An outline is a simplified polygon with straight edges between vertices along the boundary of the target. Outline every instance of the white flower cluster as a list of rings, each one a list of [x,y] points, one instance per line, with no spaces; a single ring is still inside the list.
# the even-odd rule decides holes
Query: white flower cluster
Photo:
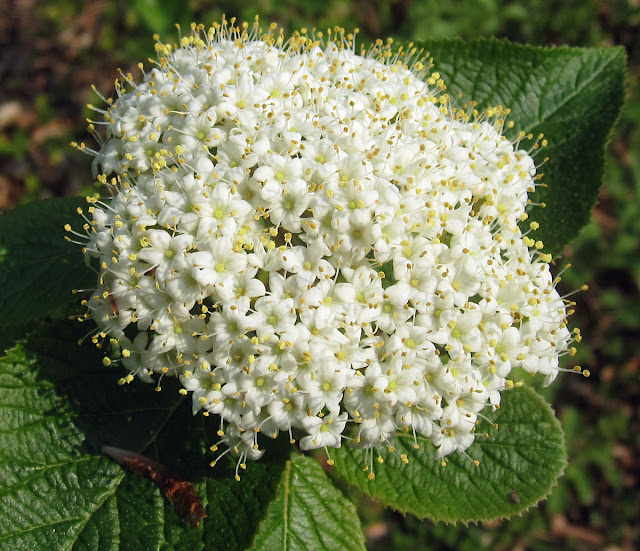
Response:
[[[99,285],[86,303],[103,336],[119,341],[128,382],[136,376],[148,382],[156,375],[176,375],[193,398],[193,409],[221,417],[221,441],[244,460],[259,458],[258,433],[273,437],[286,430],[302,449],[340,447],[343,439],[368,449],[389,444],[398,430],[428,438],[442,456],[469,448],[483,407],[500,403],[500,392],[513,386],[508,374],[516,367],[554,379],[574,337],[567,328],[565,301],[557,294],[546,257],[519,228],[536,178],[534,160],[501,135],[505,110],[498,108],[486,116],[450,109],[438,74],[422,80],[426,69],[411,52],[394,55],[380,43],[362,56],[354,52],[353,37],[340,32],[327,38],[297,33],[286,43],[281,35],[222,24],[206,32],[199,26],[175,48],[158,43],[159,63],[136,85],[128,74],[105,113],[107,138],[94,161],[114,194],[109,204],[90,198],[85,254],[100,259]]]

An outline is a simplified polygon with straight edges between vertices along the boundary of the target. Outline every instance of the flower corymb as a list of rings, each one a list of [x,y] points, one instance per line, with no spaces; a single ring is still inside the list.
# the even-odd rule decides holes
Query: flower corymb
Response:
[[[470,447],[483,408],[500,404],[500,392],[511,387],[510,372],[516,367],[554,379],[559,371],[558,360],[579,336],[568,331],[566,302],[559,295],[540,244],[519,229],[537,178],[533,159],[502,135],[506,110],[500,107],[481,114],[451,107],[442,82],[412,50],[395,52],[381,42],[357,55],[351,34],[296,33],[287,41],[272,27],[268,34],[231,22],[205,29],[195,26],[178,47],[157,43],[158,61],[137,84],[129,74],[117,83],[117,98],[103,111],[106,139],[94,157],[100,180],[112,191],[108,203],[90,197],[83,243],[87,257],[99,259],[99,282],[85,306],[101,332],[93,338],[117,341],[122,365],[130,372],[120,382],[180,377],[183,393],[192,395],[193,411],[219,415],[221,441],[243,461],[260,457],[259,436],[275,437],[283,430],[304,449],[340,447],[344,440],[367,449],[390,445],[398,430],[430,439],[441,457]]]

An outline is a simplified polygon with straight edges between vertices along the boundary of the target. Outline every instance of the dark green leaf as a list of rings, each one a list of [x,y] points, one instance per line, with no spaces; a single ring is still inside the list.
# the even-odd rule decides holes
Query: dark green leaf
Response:
[[[216,441],[217,421],[193,416],[188,399],[181,403],[176,386],[165,380],[163,392],[154,392],[153,386],[137,382],[122,388],[115,383],[122,374],[118,367],[103,368],[94,348],[77,346],[77,329],[64,325],[54,333],[40,335],[12,350],[0,364],[0,548],[15,551],[49,549],[97,550],[240,550],[248,547],[282,477],[288,447],[275,443],[262,461],[249,464],[239,483],[234,480],[235,463],[223,461],[214,468],[208,467],[212,457],[207,447]],[[193,483],[208,515],[197,530],[181,517],[152,481],[133,474],[99,452],[103,444],[140,452],[166,465],[172,472]]]
[[[434,69],[440,73],[447,86],[447,92],[460,104],[477,100],[480,109],[500,105],[512,109],[509,118],[516,126],[506,135],[513,139],[520,130],[537,136],[542,132],[550,144],[540,150],[536,159],[540,164],[546,156],[550,160],[540,167],[546,188],[539,188],[532,201],[546,203],[547,208],[533,207],[530,219],[540,222],[540,229],[532,236],[543,241],[548,252],[557,253],[574,238],[588,221],[603,179],[604,151],[611,129],[620,113],[624,97],[625,54],[623,48],[541,48],[511,44],[505,41],[483,40],[466,43],[460,40],[440,40],[423,43],[433,58]]]
[[[45,200],[12,210],[0,216],[0,329],[23,327],[34,321],[47,317],[60,317],[71,303],[80,301],[79,295],[73,295],[72,290],[95,286],[97,276],[84,263],[81,247],[65,240],[64,224],[70,223],[76,230],[80,230],[84,221],[75,210],[79,207],[86,206],[86,200],[77,198],[62,198]]]
[[[480,435],[467,453],[471,458],[480,462],[477,468],[469,457],[456,453],[446,458],[446,468],[436,457],[436,450],[428,440],[419,437],[419,449],[415,449],[413,437],[406,435],[396,437],[396,453],[382,451],[381,456],[385,462],[381,464],[375,463],[375,479],[370,481],[363,469],[366,464],[364,451],[345,446],[335,452],[335,469],[346,481],[385,504],[403,512],[410,512],[419,517],[448,522],[466,522],[508,517],[526,510],[547,496],[566,466],[566,453],[562,430],[550,407],[531,389],[524,387],[503,393],[502,406],[489,417],[500,426],[497,430],[485,422],[479,426],[479,432],[488,432],[488,439]],[[399,454],[406,454],[409,460],[408,464],[403,463]]]
[[[297,454],[288,462],[279,486],[276,499],[271,503],[266,517],[259,527],[253,546],[254,551],[277,550],[281,551],[364,550],[364,539],[354,505],[333,486],[332,482],[317,462],[307,457]]]

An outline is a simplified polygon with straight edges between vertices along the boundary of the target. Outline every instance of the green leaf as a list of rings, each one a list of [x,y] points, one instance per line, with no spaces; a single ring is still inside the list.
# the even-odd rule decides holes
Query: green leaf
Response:
[[[434,70],[440,72],[449,93],[459,105],[477,100],[479,109],[499,105],[512,109],[508,119],[516,124],[507,136],[513,140],[520,130],[537,136],[542,132],[550,144],[540,150],[536,159],[538,165],[546,156],[550,159],[538,169],[544,174],[542,181],[547,187],[540,187],[531,199],[537,203],[546,203],[546,208],[534,207],[530,213],[530,219],[540,222],[540,229],[531,236],[545,242],[545,250],[554,254],[575,238],[588,221],[603,179],[604,149],[612,128],[620,113],[624,101],[625,55],[623,48],[542,48],[511,44],[505,41],[481,40],[466,43],[460,40],[440,40],[421,43],[433,58]]]
[[[133,0],[131,4],[132,11],[139,17],[146,27],[154,33],[163,34],[165,39],[169,39],[167,35],[174,34],[174,25],[177,23],[184,23],[186,14],[192,19],[186,19],[186,21],[192,20],[193,16],[187,12],[188,6],[183,2],[179,0]]]
[[[58,317],[64,314],[67,307],[74,302],[79,303],[79,296],[72,294],[72,290],[95,286],[97,276],[84,263],[81,247],[65,240],[64,224],[69,223],[79,231],[84,221],[75,210],[79,207],[86,206],[86,200],[78,198],[62,198],[45,200],[14,209],[0,216],[0,331],[26,326],[34,321],[47,317]]]
[[[338,474],[361,491],[402,512],[410,512],[421,518],[449,522],[469,522],[508,517],[526,510],[547,496],[566,466],[566,452],[562,430],[550,407],[531,389],[524,387],[503,393],[501,407],[490,416],[492,421],[500,426],[497,430],[486,422],[478,427],[479,433],[488,432],[488,439],[480,435],[467,453],[472,459],[481,462],[477,468],[469,458],[457,453],[446,458],[447,466],[443,467],[437,458],[434,446],[425,438],[418,438],[420,448],[415,450],[412,436],[404,435],[396,437],[394,454],[385,450],[381,453],[384,463],[375,463],[375,479],[370,481],[362,468],[367,464],[364,451],[346,446],[335,451],[335,467]],[[406,454],[409,462],[404,464],[399,454]]]
[[[331,481],[318,463],[310,458],[297,454],[288,462],[278,489],[277,497],[270,506],[266,517],[259,527],[252,549],[259,551],[277,550],[282,551],[331,551],[338,549],[348,551],[365,549],[365,541],[354,505],[333,486]]]
[[[0,364],[0,549],[33,551],[38,549],[113,550],[242,550],[250,546],[255,528],[264,517],[269,503],[273,500],[286,463],[289,446],[275,442],[260,462],[251,462],[238,483],[234,478],[235,461],[221,461],[214,469],[208,466],[213,458],[207,447],[216,441],[217,421],[192,415],[189,400],[181,401],[176,388],[165,378],[163,392],[154,392],[152,385],[136,382],[122,388],[115,383],[122,374],[119,367],[103,367],[94,348],[77,346],[78,327],[63,326],[53,332],[41,334],[11,350]],[[173,472],[193,483],[208,515],[196,529],[180,516],[152,481],[133,474],[100,453],[103,444],[143,453],[167,466]]]

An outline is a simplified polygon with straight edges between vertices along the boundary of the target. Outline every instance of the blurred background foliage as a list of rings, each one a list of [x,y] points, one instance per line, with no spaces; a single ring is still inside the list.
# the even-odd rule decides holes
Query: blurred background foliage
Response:
[[[69,147],[70,140],[95,145],[86,132],[87,102],[100,103],[90,84],[109,98],[119,68],[136,73],[136,64],[154,55],[152,35],[158,32],[167,42],[176,38],[175,22],[187,29],[191,20],[207,24],[220,19],[222,13],[251,21],[257,12],[264,24],[276,20],[288,32],[304,26],[323,30],[336,25],[360,29],[362,42],[389,35],[399,40],[492,36],[535,45],[622,46],[628,51],[628,103],[610,143],[604,187],[591,222],[558,261],[560,268],[570,262],[574,265],[562,275],[566,293],[587,283],[591,290],[572,296],[576,303],[574,321],[582,330],[584,340],[576,360],[593,374],[590,379],[567,375],[545,392],[562,421],[569,446],[570,466],[547,502],[520,518],[468,527],[437,525],[396,514],[355,494],[371,550],[628,550],[639,549],[640,402],[640,197],[640,0],[249,0],[245,2],[194,0],[0,0],[0,211],[43,197],[92,192],[90,159]]]

